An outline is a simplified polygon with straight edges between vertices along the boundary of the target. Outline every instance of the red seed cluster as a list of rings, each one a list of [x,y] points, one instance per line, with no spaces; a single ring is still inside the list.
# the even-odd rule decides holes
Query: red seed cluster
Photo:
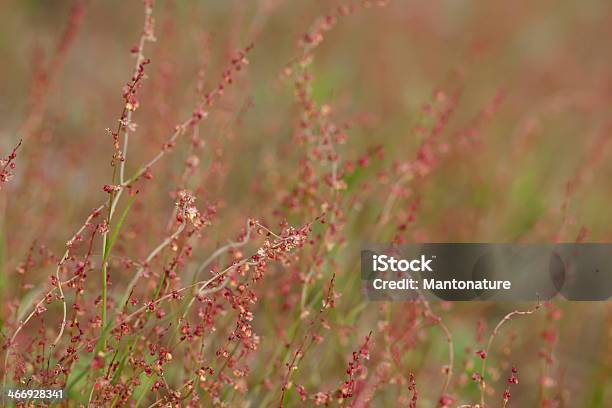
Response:
[[[503,394],[503,406],[505,407],[508,403],[510,401],[511,395],[510,388],[512,385],[516,385],[519,383],[518,376],[518,370],[514,367],[512,367],[511,374],[511,375],[507,380],[508,385]]]
[[[0,158],[0,191],[2,188],[3,184],[9,181],[14,175],[13,171],[15,170],[16,166],[15,160],[17,157],[17,150],[21,147],[22,141],[18,141],[20,142],[14,147],[9,155],[3,158]]]

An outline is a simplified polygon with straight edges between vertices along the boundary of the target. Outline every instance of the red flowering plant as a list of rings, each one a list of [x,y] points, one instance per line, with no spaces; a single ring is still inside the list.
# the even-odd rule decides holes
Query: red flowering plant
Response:
[[[502,3],[456,5],[449,2],[404,3],[399,1],[290,2],[285,0],[242,2],[88,2],[79,0],[55,5],[11,0],[0,6],[7,23],[0,28],[4,57],[2,90],[12,102],[1,104],[0,179],[0,318],[2,406],[181,407],[222,406],[425,406],[454,407],[601,406],[610,399],[605,385],[610,321],[607,303],[531,302],[446,302],[424,298],[400,302],[368,300],[361,289],[360,252],[365,243],[402,244],[428,242],[582,242],[610,240],[611,224],[605,204],[609,198],[610,85],[608,44],[612,6],[602,0],[555,8],[540,0],[524,8]],[[15,397],[9,390],[62,390],[62,398]],[[589,316],[589,335],[575,341],[586,329],[584,316]]]

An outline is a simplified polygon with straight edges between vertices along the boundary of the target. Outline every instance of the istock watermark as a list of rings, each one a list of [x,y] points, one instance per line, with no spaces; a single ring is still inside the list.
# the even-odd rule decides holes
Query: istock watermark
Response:
[[[361,255],[362,287],[370,300],[414,300],[422,297],[452,301],[487,300],[529,301],[550,299],[560,297],[569,300],[592,301],[608,301],[612,294],[612,244],[499,244],[477,243],[431,243],[397,246],[371,245],[363,249]]]
[[[392,256],[372,254],[372,266],[374,271],[379,271],[383,272],[388,270],[405,272],[410,271],[418,272],[421,271],[432,271],[430,264],[434,258],[427,259],[426,255],[421,255],[420,259],[404,260],[406,259],[396,259]]]

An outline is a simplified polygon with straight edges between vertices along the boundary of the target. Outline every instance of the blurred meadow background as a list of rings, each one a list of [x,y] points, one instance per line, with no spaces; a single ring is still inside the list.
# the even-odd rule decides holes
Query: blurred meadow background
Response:
[[[113,138],[105,129],[116,129],[125,103],[121,91],[133,74],[135,59],[131,52],[143,33],[143,4],[139,1],[69,1],[3,0],[0,4],[0,157],[8,156],[21,139],[12,176],[0,189],[0,286],[3,377],[5,383],[70,388],[68,406],[128,406],[172,403],[178,406],[304,406],[317,405],[381,406],[474,406],[486,398],[486,406],[547,407],[605,407],[612,399],[612,310],[608,302],[554,302],[502,324],[487,355],[485,391],[478,379],[487,342],[497,323],[509,312],[534,308],[534,304],[474,303],[368,303],[360,289],[359,250],[367,242],[610,242],[612,235],[612,142],[612,2],[601,0],[565,2],[402,1],[350,3],[327,0],[156,1],[153,9],[155,41],[146,40],[143,55],[149,59],[137,98],[125,169],[131,175],[161,151],[167,153],[127,189],[109,229],[118,233],[110,256],[103,260],[103,225],[84,229],[82,242],[59,269],[60,281],[69,280],[80,266],[88,271],[79,292],[65,287],[68,315],[80,322],[78,361],[65,362],[76,328],[70,325],[52,348],[62,322],[62,299],[54,292],[41,312],[19,327],[43,295],[58,283],[53,278],[67,243],[94,209],[108,200],[112,176]],[[146,274],[133,291],[133,309],[189,284],[201,264],[206,277],[258,252],[268,229],[279,234],[288,225],[299,227],[313,223],[307,244],[268,264],[264,276],[251,284],[252,331],[258,335],[256,350],[228,336],[244,313],[228,300],[250,273],[231,275],[229,285],[201,303],[217,310],[200,332],[181,342],[161,334],[158,327],[197,326],[206,307],[181,315],[190,296],[158,304],[165,314],[129,323],[128,333],[98,345],[103,263],[108,261],[108,321],[123,321],[114,311],[142,261],[168,236],[168,244],[146,264]],[[163,149],[176,126],[190,118],[205,94],[224,81],[225,68],[252,43],[253,47],[204,118]],[[182,189],[190,191],[207,224],[175,235],[178,198]],[[148,361],[151,343],[172,350],[173,359],[149,376],[136,361]],[[258,220],[260,237],[205,261],[225,244],[242,240],[248,219]],[[365,350],[354,373],[346,368],[369,334]],[[521,380],[511,386],[509,401],[503,402],[512,366]]]

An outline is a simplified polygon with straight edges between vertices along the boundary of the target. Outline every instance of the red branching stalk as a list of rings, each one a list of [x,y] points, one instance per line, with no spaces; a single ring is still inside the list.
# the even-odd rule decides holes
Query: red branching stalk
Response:
[[[486,407],[485,402],[486,380],[485,381],[486,373],[486,363],[490,355],[491,347],[502,326],[516,316],[524,316],[533,314],[541,308],[541,303],[538,302],[532,309],[522,311],[516,310],[509,313],[502,318],[495,327],[489,338],[486,349],[477,351],[477,353],[482,360],[481,372],[477,376],[480,386],[480,404],[482,408]]]
[[[78,274],[63,283],[59,279],[59,271],[62,266],[68,259],[75,242],[82,240],[82,234],[87,227],[91,225],[91,221],[99,216],[104,207],[104,204],[92,211],[82,226],[77,231],[66,243],[66,249],[57,266],[53,288],[46,292],[40,301],[34,306],[32,310],[23,321],[20,321],[11,338],[7,341],[5,354],[4,369],[4,375],[3,384],[6,385],[8,370],[8,357],[15,340],[21,331],[32,318],[40,314],[41,307],[50,297],[56,290],[60,291],[63,305],[63,317],[59,334],[54,342],[55,345],[63,332],[66,324],[66,304],[63,295],[62,286],[70,283],[80,278]]]
[[[432,325],[437,326],[441,329],[445,337],[448,349],[448,362],[443,366],[441,371],[444,375],[444,381],[440,391],[438,402],[438,406],[443,407],[449,407],[453,400],[448,393],[453,375],[455,362],[455,356],[454,343],[451,331],[440,316],[434,312],[430,304],[423,293],[419,293],[419,299],[411,303],[412,308],[410,318],[407,319],[403,313],[401,321],[408,321],[408,327],[401,326],[401,323],[391,319],[388,314],[385,319],[384,332],[384,338],[389,347],[387,352],[396,368],[398,375],[403,377],[401,381],[406,381],[410,384],[410,377],[406,378],[405,375],[406,370],[399,357],[405,352],[401,349],[396,348],[396,345],[401,342],[409,342],[404,337],[410,336],[417,328],[421,324],[430,321]],[[416,317],[424,317],[420,322]],[[392,329],[396,329],[399,333],[393,333]]]
[[[433,320],[435,324],[439,326],[444,333],[448,347],[448,364],[442,368],[445,375],[445,379],[440,394],[439,401],[438,399],[439,406],[444,407],[450,405],[451,398],[446,394],[450,385],[454,368],[454,345],[452,335],[450,330],[439,316],[433,312],[428,302],[423,297],[420,302],[425,306],[425,314]]]
[[[143,326],[150,319],[155,318],[155,313],[161,303],[167,301],[180,300],[185,293],[193,288],[197,289],[197,299],[203,301],[209,296],[224,289],[226,280],[223,279],[234,271],[239,277],[252,268],[253,271],[249,279],[254,282],[261,279],[268,262],[281,260],[288,254],[304,245],[311,230],[311,222],[300,228],[294,228],[280,234],[272,234],[276,238],[272,241],[265,241],[256,253],[240,261],[233,263],[225,269],[217,273],[212,277],[178,289],[152,300],[143,302],[143,306],[126,315],[119,316],[116,324],[111,327],[111,332],[122,333],[126,334]],[[256,347],[257,340],[250,326],[251,314],[247,308],[241,312],[241,316],[238,320],[236,330],[230,338],[234,337],[244,343],[244,347]],[[256,221],[251,221],[251,228],[258,224]],[[167,357],[164,357],[164,364],[171,360]],[[229,356],[226,350],[219,353]],[[220,377],[223,368],[216,374]],[[136,323],[130,324],[137,316]],[[255,344],[248,345],[254,340]],[[222,350],[228,349],[226,345]],[[78,347],[84,347],[84,343]]]
[[[186,208],[182,208],[184,218],[179,224],[176,230],[162,240],[162,242],[155,247],[140,264],[129,284],[127,285],[124,296],[120,302],[118,311],[125,309],[128,303],[130,295],[139,280],[143,275],[148,267],[150,262],[166,248],[174,242],[185,229],[187,225],[186,217],[185,216]],[[179,205],[176,206],[178,209]]]
[[[86,279],[88,269],[93,269],[90,261],[93,251],[93,247],[96,234],[100,229],[97,224],[91,234],[86,254],[83,260],[77,264],[77,269],[74,276],[79,278],[68,282],[66,286],[75,290],[75,299],[73,303],[73,316],[68,326],[73,329],[71,333],[71,343],[75,343],[82,340],[84,333],[80,326],[78,319],[81,309],[79,305],[80,296],[86,291],[84,286]],[[62,364],[66,361],[65,366],[69,367],[78,361],[77,351],[75,347],[69,345],[63,357],[59,358],[58,364]],[[50,350],[47,363],[49,366],[53,352],[56,347],[61,335],[58,335]],[[65,318],[61,324],[65,326]],[[65,305],[65,301],[62,303]]]
[[[358,351],[353,352],[352,359],[348,364],[348,367],[346,371],[348,378],[336,392],[336,396],[340,402],[345,399],[350,398],[354,396],[358,379],[358,375],[360,375],[363,370],[363,364],[362,359],[369,359],[370,355],[369,349],[372,333],[371,331],[366,337],[362,345]]]
[[[347,187],[344,177],[342,161],[339,147],[347,141],[349,124],[337,124],[333,117],[333,110],[330,104],[317,102],[313,97],[312,90],[315,77],[312,68],[316,49],[320,46],[328,32],[332,30],[340,20],[354,13],[359,6],[354,3],[346,3],[332,10],[325,15],[316,19],[299,41],[300,55],[285,68],[282,76],[293,78],[294,97],[300,111],[294,134],[294,140],[305,148],[300,163],[301,171],[300,182],[285,199],[285,205],[290,211],[303,210],[307,217],[317,213],[322,209],[326,212],[328,225],[323,236],[312,250],[313,261],[306,267],[307,271],[301,276],[302,286],[300,301],[300,318],[305,318],[309,312],[306,308],[309,286],[313,281],[321,262],[331,251],[342,243],[341,231],[345,216],[345,198],[343,192]],[[362,2],[361,7],[369,7],[372,2]],[[376,2],[380,6],[384,6],[388,2]]]
[[[102,325],[106,326],[107,304],[108,268],[108,236],[116,206],[121,196],[123,189],[115,185],[117,176],[117,168],[119,164],[119,184],[124,185],[124,173],[129,136],[129,132],[135,130],[135,126],[132,122],[132,113],[139,107],[139,102],[136,96],[138,90],[143,86],[141,81],[145,76],[145,66],[151,62],[143,56],[145,41],[154,41],[154,21],[152,15],[154,0],[144,0],[144,26],[137,48],[132,50],[136,55],[136,65],[130,82],[124,87],[122,97],[124,101],[122,112],[118,121],[117,130],[113,132],[108,130],[113,139],[114,152],[111,160],[112,172],[111,185],[104,185],[104,191],[109,194],[108,203],[108,212],[106,220],[107,228],[102,235],[103,254],[102,269],[102,300],[101,307]],[[120,150],[119,141],[119,135],[123,133],[123,151]]]
[[[511,376],[507,379],[508,384],[503,394],[503,398],[502,400],[503,404],[503,408],[506,408],[507,405],[510,400],[511,396],[511,394],[510,389],[512,385],[514,385],[518,384],[518,370],[514,367],[513,366],[511,372],[512,370]]]
[[[554,362],[554,348],[558,339],[559,329],[559,323],[564,312],[551,302],[546,304],[547,313],[546,314],[546,325],[540,333],[540,336],[544,344],[540,350],[538,355],[542,363],[541,374],[539,381],[540,395],[540,401],[543,406],[548,406],[547,404],[551,402],[547,399],[548,393],[548,389],[553,386],[555,382],[551,375],[551,369]]]
[[[311,346],[321,340],[318,332],[324,321],[323,315],[331,308],[335,307],[335,295],[334,291],[335,281],[335,274],[333,274],[329,284],[327,292],[323,301],[322,307],[319,309],[318,314],[311,319],[308,324],[304,335],[293,353],[289,362],[285,364],[286,370],[283,380],[281,390],[281,394],[279,404],[280,407],[284,406],[284,401],[287,391],[291,385],[290,380],[293,372],[297,370],[306,353]]]
[[[334,392],[325,392],[321,391],[314,394],[311,398],[315,405],[328,405],[335,400],[340,405],[344,404],[347,400],[352,398],[356,398],[360,392],[359,381],[366,375],[366,371],[363,360],[370,360],[370,355],[371,341],[373,332],[371,330],[357,351],[353,351],[351,359],[348,363],[346,371],[347,378]],[[296,384],[296,388],[300,396],[302,402],[306,401],[309,397],[304,387]],[[353,404],[357,403],[356,399],[353,399]]]
[[[409,383],[408,390],[413,393],[409,403],[409,408],[417,408],[418,394],[415,376],[412,372],[409,375]]]
[[[111,219],[122,192],[143,176],[149,176],[151,168],[174,146],[176,139],[180,136],[190,127],[195,127],[207,114],[206,108],[213,106],[214,102],[222,96],[225,86],[233,82],[233,73],[240,70],[247,62],[245,54],[251,49],[250,45],[233,60],[230,68],[224,72],[223,81],[215,90],[205,95],[204,99],[196,108],[191,117],[180,125],[176,127],[175,131],[159,153],[137,171],[131,178],[122,180],[118,185],[113,184],[105,186],[105,190],[110,196],[108,205],[109,209],[108,219],[100,225],[100,230],[104,236],[108,236],[110,230],[108,221]],[[116,138],[122,130],[127,133],[130,129],[131,121],[127,119],[137,102],[133,99],[136,92],[144,75],[144,60],[137,65],[137,69],[132,81],[127,87],[124,94],[125,106],[116,134]],[[73,281],[61,282],[57,276],[59,269],[54,278],[55,286],[27,318],[20,324],[9,343],[9,347],[26,323],[37,314],[44,301],[48,302],[53,291],[60,290],[59,298],[63,305],[63,317],[58,336],[54,342],[54,346],[62,337],[67,321],[67,307],[62,286]],[[146,2],[145,33],[142,37],[149,37],[152,33],[152,21],[149,17],[151,2]],[[173,234],[149,255],[150,259],[154,257],[178,237]],[[185,207],[185,213],[181,215],[190,222],[194,222],[199,219],[199,215],[190,207]],[[125,156],[121,153],[113,155],[115,162],[113,167],[115,172],[119,161],[122,170],[125,163]],[[192,287],[199,287],[202,295],[208,292],[204,289],[215,280],[195,282]],[[69,241],[67,255],[69,253],[73,240],[80,236],[80,232],[89,224],[89,217],[83,228]],[[168,295],[164,295],[155,300],[156,303],[176,295],[177,291],[173,291]],[[94,318],[93,324],[99,324],[99,327],[106,327],[102,322],[96,323]],[[96,211],[97,215],[107,205],[103,205]],[[184,223],[179,223],[179,234],[182,230]],[[59,266],[69,257],[65,254]],[[172,268],[176,266],[178,261],[178,257],[174,260]],[[106,265],[108,254],[105,254],[103,263]],[[282,246],[294,248],[294,244]],[[114,137],[116,145],[119,140]],[[186,289],[178,289],[178,293]],[[108,282],[105,275],[104,283]],[[105,305],[102,310],[107,310]],[[104,295],[101,302],[104,303]]]
[[[70,255],[70,250],[74,241],[84,230],[90,224],[93,219],[98,217],[103,208],[102,206],[94,210],[86,220],[85,223],[70,240],[66,244],[67,248],[59,262],[55,274],[56,282],[63,308],[63,316],[59,332],[52,344],[54,349],[61,338],[66,325],[67,307],[61,281],[59,276],[60,270]],[[86,259],[87,261],[91,253],[92,247],[90,242],[90,245]]]
[[[2,190],[2,186],[10,180],[14,176],[13,171],[16,167],[15,159],[16,159],[18,150],[22,144],[22,140],[20,140],[16,146],[12,150],[10,154],[4,158],[0,158],[0,190]]]
[[[224,70],[222,80],[214,90],[205,94],[200,102],[193,111],[191,117],[175,127],[175,131],[165,143],[160,151],[148,162],[140,167],[131,178],[126,180],[124,176],[125,156],[129,131],[134,130],[131,120],[131,114],[137,108],[139,103],[135,98],[136,92],[144,75],[144,66],[150,61],[142,57],[142,47],[145,41],[154,41],[153,28],[153,21],[151,16],[153,1],[145,1],[145,27],[137,50],[138,52],[137,66],[131,82],[127,85],[123,95],[125,103],[117,131],[111,133],[114,139],[115,153],[113,157],[113,171],[112,184],[105,186],[105,190],[109,195],[109,206],[108,221],[109,225],[122,192],[143,176],[151,178],[151,168],[176,145],[176,140],[186,132],[188,128],[197,126],[202,120],[208,116],[208,111],[224,93],[226,86],[232,85],[235,72],[239,72],[248,62],[246,55],[252,49],[253,45],[248,46],[232,59],[230,67]],[[119,149],[118,136],[123,129],[124,133],[124,144],[123,153]],[[119,184],[115,184],[116,174],[116,161],[120,161]],[[103,293],[103,322],[105,322],[106,308],[105,293]],[[102,237],[105,245],[108,236],[108,232]],[[107,274],[103,272],[104,278],[104,286],[107,279]],[[105,271],[107,266],[103,265]]]

